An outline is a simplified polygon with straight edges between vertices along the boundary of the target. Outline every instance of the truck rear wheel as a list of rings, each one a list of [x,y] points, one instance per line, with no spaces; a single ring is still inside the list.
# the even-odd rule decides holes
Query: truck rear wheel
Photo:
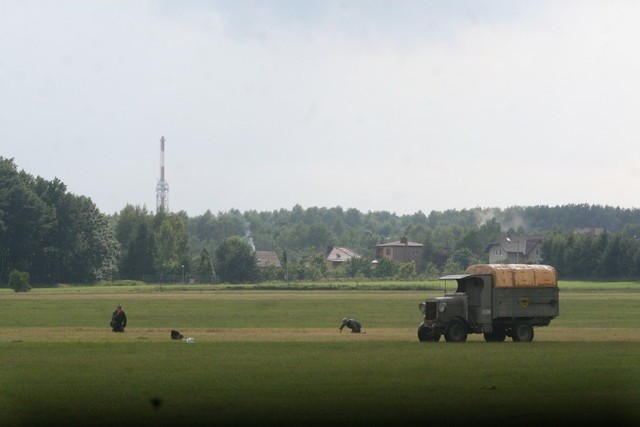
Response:
[[[418,329],[418,338],[420,342],[438,342],[440,339],[440,335],[436,333],[431,329],[423,325],[420,325]]]
[[[531,325],[524,322],[520,322],[515,325],[512,330],[512,338],[514,342],[531,342],[534,337],[534,331]]]
[[[467,332],[463,324],[459,322],[454,322],[447,326],[444,334],[446,342],[465,342],[467,338]]]

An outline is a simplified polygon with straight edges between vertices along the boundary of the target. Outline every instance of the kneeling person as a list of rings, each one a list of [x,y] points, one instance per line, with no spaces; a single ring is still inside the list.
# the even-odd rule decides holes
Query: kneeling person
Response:
[[[352,333],[360,333],[361,331],[361,323],[358,321],[354,319],[348,318],[344,318],[340,327],[339,328],[340,332],[342,332],[342,329],[346,326],[350,329]]]
[[[112,319],[110,324],[113,332],[124,332],[124,328],[126,327],[127,323],[127,318],[125,313],[122,309],[122,305],[118,304],[115,310],[112,315]]]

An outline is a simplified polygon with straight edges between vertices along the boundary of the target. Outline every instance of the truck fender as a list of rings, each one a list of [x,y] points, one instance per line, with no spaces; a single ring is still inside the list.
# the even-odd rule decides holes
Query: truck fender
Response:
[[[470,326],[468,322],[468,321],[461,317],[457,316],[452,318],[448,324],[450,324],[456,322],[460,323],[464,326],[468,333],[471,329]]]

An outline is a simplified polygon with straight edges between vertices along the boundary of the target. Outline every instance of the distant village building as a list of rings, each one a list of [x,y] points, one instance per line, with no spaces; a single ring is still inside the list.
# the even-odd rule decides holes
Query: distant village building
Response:
[[[542,260],[542,247],[543,239],[539,236],[519,235],[521,236],[511,236],[504,238],[499,241],[495,241],[488,244],[484,251],[489,253],[489,263],[508,263],[531,264],[539,264]]]
[[[422,254],[424,245],[419,243],[408,241],[407,237],[403,237],[398,241],[375,245],[375,258],[379,260],[384,258],[388,258],[401,263],[415,262],[416,266],[422,266],[423,264]]]
[[[329,246],[327,249],[327,255],[325,261],[328,266],[337,267],[343,263],[355,258],[361,258],[361,256],[348,248],[335,246]]]
[[[276,253],[272,251],[254,251],[257,259],[257,263],[258,267],[263,267],[272,266],[280,268],[282,267],[278,257]]]

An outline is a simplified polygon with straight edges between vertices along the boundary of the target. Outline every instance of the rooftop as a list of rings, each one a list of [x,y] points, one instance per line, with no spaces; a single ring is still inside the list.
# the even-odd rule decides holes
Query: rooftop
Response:
[[[281,264],[275,252],[271,251],[254,251],[257,259],[257,263],[258,267],[265,267],[271,265],[277,267],[281,267]]]

